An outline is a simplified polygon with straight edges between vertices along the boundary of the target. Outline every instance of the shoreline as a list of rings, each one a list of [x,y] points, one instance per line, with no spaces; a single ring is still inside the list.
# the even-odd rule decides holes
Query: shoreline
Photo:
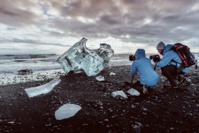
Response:
[[[24,83],[30,82],[43,81],[47,80],[52,79],[58,76],[65,75],[65,74],[62,69],[58,70],[54,70],[38,71],[33,71],[33,73],[31,74],[20,75],[16,73],[0,73],[0,86],[11,85],[19,84]]]
[[[64,71],[62,70],[64,69],[56,69],[52,70],[47,70],[35,71],[34,70],[32,74],[27,74],[21,75],[16,72],[12,73],[0,73],[0,86],[8,85],[12,85],[20,83],[32,82],[39,81],[44,81],[50,79],[52,79],[58,76],[66,75]],[[112,67],[124,67],[129,66],[129,64],[123,65],[119,65],[115,64],[117,65],[112,64],[105,68],[106,69]]]

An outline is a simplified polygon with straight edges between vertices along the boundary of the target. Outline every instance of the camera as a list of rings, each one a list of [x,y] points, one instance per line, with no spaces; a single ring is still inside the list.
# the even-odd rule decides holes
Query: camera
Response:
[[[152,60],[155,62],[159,62],[161,60],[159,55],[151,55],[150,58]]]
[[[135,56],[133,55],[129,55],[129,59],[130,61],[134,61],[135,60]]]

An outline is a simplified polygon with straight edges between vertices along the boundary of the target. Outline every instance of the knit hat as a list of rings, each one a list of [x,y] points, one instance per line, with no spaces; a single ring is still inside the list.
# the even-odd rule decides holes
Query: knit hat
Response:
[[[158,43],[156,48],[157,50],[160,49],[164,49],[165,45],[165,43],[161,41],[161,42]]]

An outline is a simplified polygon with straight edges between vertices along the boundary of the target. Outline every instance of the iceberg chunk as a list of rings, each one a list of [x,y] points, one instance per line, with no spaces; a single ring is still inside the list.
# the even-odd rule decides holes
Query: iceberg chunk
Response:
[[[69,73],[70,71],[74,71],[74,73],[78,73],[82,71],[83,70],[87,75],[88,76],[95,76],[107,66],[110,60],[114,53],[114,51],[112,50],[110,45],[104,43],[100,44],[100,48],[95,50],[91,50],[86,47],[87,38],[82,38],[80,41],[75,44],[69,49],[61,55],[60,55],[56,61],[57,62],[59,63],[65,72],[65,73]]]
[[[60,120],[72,117],[73,116],[81,109],[81,106],[73,104],[66,104],[60,107],[59,108],[59,109],[55,111],[55,116],[56,120]]]
[[[127,99],[128,98],[126,94],[122,91],[115,91],[111,93],[112,97],[120,96],[124,98],[125,99]]]
[[[50,82],[40,86],[35,87],[31,87],[26,89],[25,90],[29,97],[32,97],[37,96],[43,94],[49,93],[54,87],[56,85],[61,81],[59,77],[57,77],[51,81]]]
[[[96,79],[98,81],[105,81],[105,78],[104,77],[100,75],[101,76],[97,76]]]
[[[133,88],[132,88],[127,91],[130,95],[135,96],[140,96],[140,92]]]

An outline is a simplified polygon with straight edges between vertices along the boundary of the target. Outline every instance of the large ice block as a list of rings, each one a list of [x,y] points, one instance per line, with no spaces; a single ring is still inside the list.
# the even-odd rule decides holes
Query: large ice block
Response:
[[[111,57],[113,56],[114,52],[109,44],[105,44],[105,43],[100,44],[100,48],[95,50],[91,50],[86,47],[87,38],[82,38],[80,41],[75,44],[69,49],[61,55],[60,55],[56,61],[57,62],[59,63],[65,72],[66,73],[73,71],[76,73],[83,71],[88,75],[86,76],[95,76],[107,66],[109,62]]]

